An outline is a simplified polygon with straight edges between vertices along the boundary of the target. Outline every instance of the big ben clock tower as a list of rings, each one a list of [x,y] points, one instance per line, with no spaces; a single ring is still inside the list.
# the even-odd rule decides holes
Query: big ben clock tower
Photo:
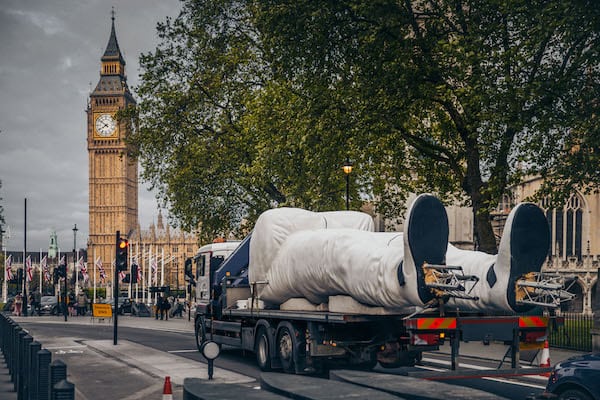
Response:
[[[124,122],[118,122],[115,115],[118,111],[136,104],[127,86],[125,70],[125,61],[120,50],[115,31],[114,14],[113,10],[110,37],[105,51],[101,59],[100,80],[90,95],[87,111],[87,137],[89,160],[89,228],[88,263],[91,267],[95,261],[93,257],[100,257],[107,271],[110,271],[110,265],[115,257],[115,234],[118,229],[124,236],[138,225],[138,191],[137,180],[138,176],[137,161],[128,156],[126,140],[131,128]]]

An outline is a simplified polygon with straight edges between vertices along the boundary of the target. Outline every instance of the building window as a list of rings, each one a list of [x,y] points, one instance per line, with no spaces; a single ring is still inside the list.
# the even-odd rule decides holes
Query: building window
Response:
[[[554,256],[562,258],[571,257],[577,257],[580,261],[582,257],[583,211],[583,199],[577,194],[573,194],[563,208],[547,208],[548,201],[542,201],[542,207],[546,209],[546,217],[551,229],[552,246],[549,250],[549,256]]]
[[[172,248],[172,252],[174,253],[178,253],[178,248],[177,246],[173,246]]]

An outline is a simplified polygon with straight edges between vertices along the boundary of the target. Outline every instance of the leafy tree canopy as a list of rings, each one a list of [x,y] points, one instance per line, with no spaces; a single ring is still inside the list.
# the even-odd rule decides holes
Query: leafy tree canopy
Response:
[[[494,252],[496,247],[488,216],[508,187],[527,174],[540,174],[555,190],[557,181],[565,191],[598,183],[598,113],[600,7],[592,0],[547,1],[539,0],[406,0],[316,2],[305,0],[186,0],[180,16],[157,26],[162,41],[155,51],[141,56],[142,82],[138,90],[137,129],[132,138],[144,166],[144,177],[156,186],[177,220],[186,228],[199,227],[207,237],[228,232],[253,219],[266,208],[286,205],[318,210],[342,208],[345,183],[341,165],[347,156],[355,163],[351,178],[351,197],[354,208],[368,199],[384,217],[398,217],[408,192],[433,191],[446,200],[460,200],[474,207],[476,232],[482,251]]]

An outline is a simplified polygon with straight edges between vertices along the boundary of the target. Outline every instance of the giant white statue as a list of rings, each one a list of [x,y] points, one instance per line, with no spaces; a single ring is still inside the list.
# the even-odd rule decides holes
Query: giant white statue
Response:
[[[540,271],[548,246],[548,228],[543,212],[533,204],[523,204],[516,207],[508,217],[498,256],[458,249],[448,244],[448,221],[445,209],[438,199],[428,193],[417,197],[408,209],[403,232],[373,232],[372,218],[365,213],[347,211],[318,213],[292,208],[282,208],[266,211],[257,220],[250,243],[249,282],[259,282],[256,295],[267,304],[280,305],[291,299],[305,299],[312,305],[327,303],[331,298],[346,296],[365,306],[382,308],[390,312],[410,312],[428,305],[438,296],[445,296],[435,285],[434,274],[441,272],[430,266],[462,266],[457,274],[471,277],[460,281],[465,297],[459,299],[446,296],[445,300],[452,308],[468,311],[494,310],[521,311],[515,300],[515,280],[529,271]]]

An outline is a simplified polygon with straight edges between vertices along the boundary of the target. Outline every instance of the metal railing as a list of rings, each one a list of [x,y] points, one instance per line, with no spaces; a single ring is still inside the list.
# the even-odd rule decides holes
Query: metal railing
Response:
[[[579,313],[566,313],[562,312],[559,317],[564,317],[564,324],[559,324],[555,323],[550,326],[549,339],[550,346],[559,348],[587,352],[592,352],[592,343],[591,330],[593,326],[593,316]]]
[[[46,349],[42,349],[42,345],[25,331],[14,320],[0,312],[0,348],[11,377],[18,400],[74,400],[75,385],[66,380],[66,365],[60,360],[51,361],[52,353]]]

